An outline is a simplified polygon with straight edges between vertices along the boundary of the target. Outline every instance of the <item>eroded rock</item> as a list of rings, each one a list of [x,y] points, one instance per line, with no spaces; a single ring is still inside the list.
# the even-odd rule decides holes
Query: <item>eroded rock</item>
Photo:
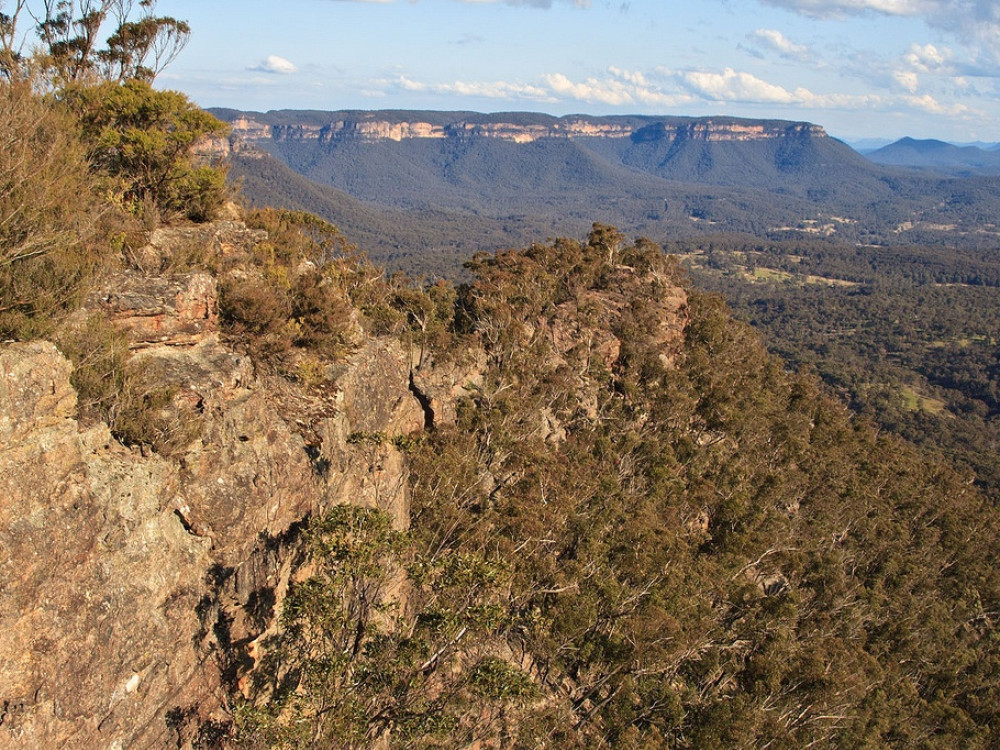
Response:
[[[133,346],[139,347],[159,343],[167,343],[175,345],[195,343],[205,335],[216,331],[218,326],[217,289],[215,279],[209,273],[197,272],[159,277],[130,272],[123,272],[109,277],[88,299],[88,308],[104,312],[109,319],[127,332]]]
[[[13,344],[0,349],[0,411],[17,430],[0,442],[0,593],[0,705],[7,706],[0,730],[0,746],[23,748],[166,747],[171,736],[165,717],[174,696],[187,691],[210,693],[219,680],[202,663],[197,605],[204,593],[202,581],[210,562],[208,543],[187,533],[169,505],[180,489],[173,466],[157,457],[141,457],[117,444],[103,424],[82,432],[73,416],[68,362],[49,344]]]

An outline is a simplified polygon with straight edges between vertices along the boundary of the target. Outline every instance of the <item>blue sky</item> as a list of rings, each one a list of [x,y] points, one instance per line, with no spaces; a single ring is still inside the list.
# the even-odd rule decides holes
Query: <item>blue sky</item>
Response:
[[[161,86],[182,90],[201,105],[250,109],[420,109],[605,114],[725,115],[805,120],[823,125],[831,135],[846,139],[908,136],[966,142],[1000,142],[1000,0],[579,0],[160,0],[156,13],[188,20],[194,33],[186,50],[158,79]]]

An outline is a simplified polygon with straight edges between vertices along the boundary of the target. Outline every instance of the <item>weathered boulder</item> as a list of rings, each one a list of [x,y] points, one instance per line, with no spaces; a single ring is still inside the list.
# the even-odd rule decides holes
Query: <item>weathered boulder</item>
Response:
[[[549,354],[545,366],[552,371],[561,370],[565,377],[568,391],[575,395],[571,401],[588,419],[596,418],[600,382],[591,375],[595,369],[612,372],[620,362],[624,351],[641,349],[652,353],[662,367],[672,368],[683,347],[684,334],[689,318],[686,292],[665,275],[655,271],[639,272],[629,266],[618,266],[611,270],[600,289],[591,289],[559,305],[529,328],[529,336],[543,336],[548,346]],[[559,419],[547,414],[540,425],[545,439],[559,441],[561,433]]]
[[[139,359],[148,377],[174,393],[170,408],[177,423],[197,425],[193,440],[176,454],[179,478],[184,488],[184,506],[176,508],[191,532],[212,539],[214,560],[227,568],[248,559],[261,536],[278,537],[322,502],[322,489],[315,481],[303,439],[288,427],[255,377],[249,358],[227,349],[213,336],[195,346],[182,348],[161,345],[141,352]]]
[[[476,343],[450,358],[441,358],[427,353],[414,364],[411,376],[412,389],[423,405],[426,425],[436,427],[455,423],[457,405],[460,399],[482,384],[487,365],[486,351]]]

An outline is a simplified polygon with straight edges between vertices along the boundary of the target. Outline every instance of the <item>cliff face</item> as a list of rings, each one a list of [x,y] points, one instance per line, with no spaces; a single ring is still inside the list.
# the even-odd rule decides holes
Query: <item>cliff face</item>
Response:
[[[142,457],[118,445],[104,424],[83,430],[74,418],[76,397],[69,384],[70,365],[51,344],[13,344],[0,350],[0,411],[3,415],[0,456],[0,543],[3,580],[0,649],[3,653],[3,740],[6,747],[122,748],[166,745],[166,714],[173,700],[183,701],[190,695],[212,695],[220,680],[211,667],[198,605],[206,594],[205,574],[212,565],[211,540],[187,533],[175,512],[186,494],[174,465],[154,456]]]
[[[168,458],[117,443],[104,423],[84,427],[77,419],[70,364],[51,343],[4,344],[0,349],[0,576],[0,746],[24,748],[158,748],[182,745],[188,727],[208,719],[226,698],[225,672],[246,661],[246,646],[272,625],[289,574],[296,527],[312,514],[344,502],[388,510],[398,528],[408,525],[406,468],[400,452],[388,442],[375,448],[353,444],[348,437],[359,431],[401,435],[423,428],[423,411],[409,389],[409,358],[397,340],[370,339],[345,361],[335,404],[322,407],[308,439],[285,407],[295,394],[256,374],[252,361],[219,341],[214,278],[204,273],[152,276],[131,272],[111,278],[89,303],[128,331],[148,374],[175,395],[165,410],[171,419],[188,425],[189,440]]]
[[[631,139],[641,142],[652,138],[674,140],[694,139],[715,142],[741,142],[782,138],[794,133],[825,136],[822,127],[807,123],[741,120],[730,118],[606,118],[571,116],[560,118],[546,117],[535,123],[524,117],[512,117],[502,114],[463,118],[461,113],[454,113],[454,120],[442,113],[432,122],[420,118],[422,113],[412,112],[413,119],[404,119],[392,113],[372,112],[368,113],[329,112],[322,124],[310,117],[309,121],[269,123],[266,115],[236,117],[231,123],[233,136],[238,142],[293,141],[315,141],[320,143],[400,141],[416,139],[457,139],[474,137],[494,139],[524,144],[547,138],[590,138]]]

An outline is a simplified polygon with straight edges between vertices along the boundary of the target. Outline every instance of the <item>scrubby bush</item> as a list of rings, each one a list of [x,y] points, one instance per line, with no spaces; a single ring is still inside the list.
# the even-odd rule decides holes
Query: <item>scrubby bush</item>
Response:
[[[180,92],[154,90],[148,82],[130,79],[124,83],[106,82],[96,86],[74,87],[65,91],[62,98],[79,119],[93,167],[112,178],[112,189],[130,210],[148,219],[182,217],[194,220],[209,220],[225,200],[224,172],[218,167],[196,165],[192,157],[193,147],[204,138],[223,135],[229,127],[195,105]]]
[[[291,318],[292,308],[287,281],[279,274],[273,273],[231,275],[219,286],[219,303],[220,319],[225,329],[255,354],[266,356],[281,354],[290,348],[298,330]]]
[[[78,415],[84,423],[101,421],[107,424],[116,438],[127,445],[148,445],[161,454],[169,454],[187,444],[198,428],[197,419],[174,412],[169,408],[175,394],[173,388],[163,386],[142,360],[131,357],[128,336],[101,315],[94,315],[84,323],[64,329],[58,337],[58,345],[74,366],[71,382],[78,394]]]
[[[0,83],[0,338],[24,338],[43,334],[51,328],[55,314],[76,302],[86,278],[110,256],[110,244],[100,223],[112,213],[111,207],[101,203],[94,192],[83,146],[74,121],[57,106],[36,96],[26,82]]]

